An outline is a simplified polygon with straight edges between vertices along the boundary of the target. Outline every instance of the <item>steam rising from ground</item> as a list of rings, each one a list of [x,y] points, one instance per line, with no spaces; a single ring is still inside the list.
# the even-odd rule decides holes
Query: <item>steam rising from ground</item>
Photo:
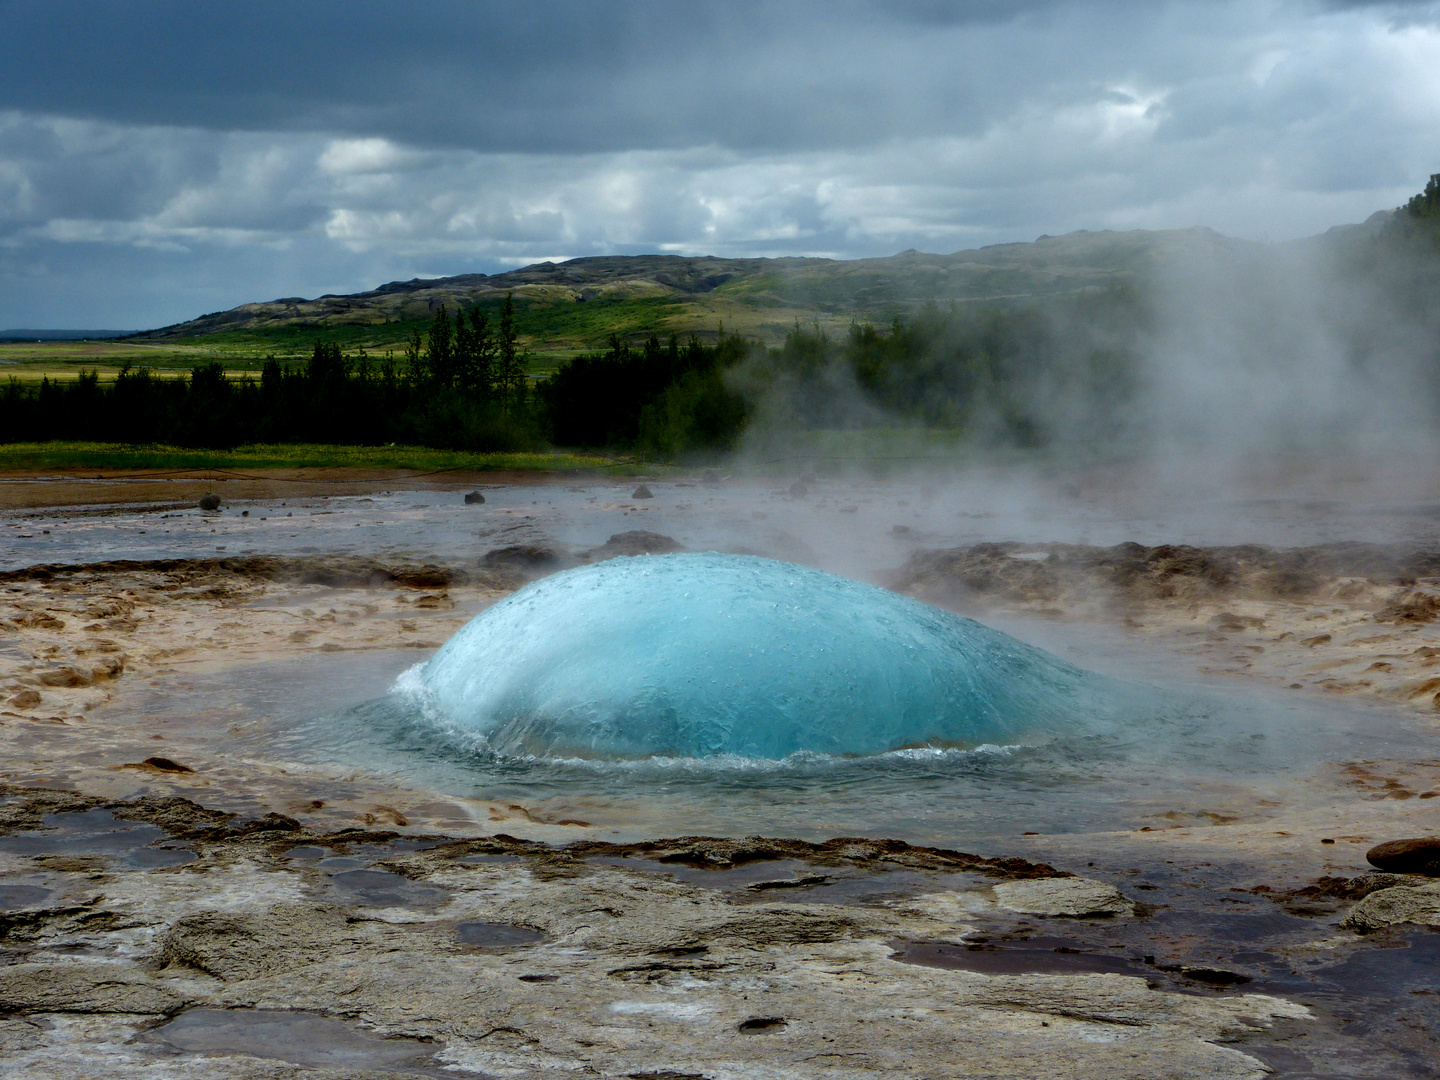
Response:
[[[739,378],[756,403],[757,415],[741,453],[744,461],[893,466],[910,462],[952,473],[957,464],[1022,460],[1054,471],[1101,465],[1153,471],[1158,484],[1274,485],[1279,475],[1383,462],[1435,449],[1440,428],[1440,320],[1431,301],[1439,275],[1433,238],[1404,217],[1387,214],[1301,242],[1274,245],[1229,239],[1206,229],[1144,234],[1081,234],[1038,241],[1024,256],[1036,263],[1052,248],[1056,265],[1104,264],[1111,284],[1063,294],[978,301],[943,297],[921,307],[896,299],[896,312],[922,330],[925,346],[875,375],[873,359],[855,360],[854,340],[827,342],[823,364],[796,348]]]

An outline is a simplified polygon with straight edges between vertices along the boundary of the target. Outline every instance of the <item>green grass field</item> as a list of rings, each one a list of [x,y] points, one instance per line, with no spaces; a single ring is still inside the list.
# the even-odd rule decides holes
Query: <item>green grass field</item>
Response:
[[[407,446],[368,447],[303,444],[251,445],[223,451],[172,447],[59,441],[55,442],[0,444],[0,471],[30,471],[51,469],[180,470],[222,469],[247,470],[314,468],[402,470],[415,472],[470,471],[560,471],[577,470],[619,474],[656,471],[659,466],[630,457],[557,451],[526,453],[472,453]]]

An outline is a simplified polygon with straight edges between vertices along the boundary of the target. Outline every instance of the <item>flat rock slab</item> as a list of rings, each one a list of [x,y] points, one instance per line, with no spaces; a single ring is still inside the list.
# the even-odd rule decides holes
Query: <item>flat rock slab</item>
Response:
[[[1133,914],[1135,906],[1111,885],[1084,878],[1070,877],[1004,882],[993,887],[1000,907],[1019,913],[1047,917],[1103,917],[1126,916]]]
[[[54,965],[30,963],[14,964],[0,970],[0,1014],[25,1013],[152,1014],[173,1012],[183,1004],[183,997],[132,969],[113,964],[80,962]]]

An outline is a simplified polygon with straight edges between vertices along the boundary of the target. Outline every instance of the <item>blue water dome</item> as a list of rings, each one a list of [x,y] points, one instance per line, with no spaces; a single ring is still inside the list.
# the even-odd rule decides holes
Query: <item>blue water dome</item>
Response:
[[[906,597],[830,574],[763,558],[707,553],[620,558],[563,572],[531,584],[483,612],[456,633],[412,679],[428,714],[442,723],[469,729],[502,755],[558,758],[737,757],[775,759],[802,752],[831,755],[869,755],[911,747],[968,747],[1011,744],[1082,723],[1099,679],[1006,634]]]

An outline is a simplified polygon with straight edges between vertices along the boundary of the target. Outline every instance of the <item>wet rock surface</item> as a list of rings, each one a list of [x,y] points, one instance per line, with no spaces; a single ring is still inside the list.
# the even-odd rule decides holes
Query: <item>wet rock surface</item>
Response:
[[[242,819],[175,798],[105,803],[76,793],[8,790],[0,807],[6,840],[48,838],[49,848],[0,854],[0,900],[26,909],[0,938],[0,1076],[324,1077],[382,1075],[524,1075],[581,1069],[604,1075],[720,1075],[729,1069],[808,1078],[841,1068],[858,1075],[963,1075],[1113,1077],[1257,1077],[1268,1060],[1281,1076],[1424,1076],[1432,1061],[1438,936],[1413,926],[1355,935],[1339,924],[1366,879],[1326,885],[1337,906],[1323,917],[1289,916],[1283,908],[1300,889],[1234,889],[1240,867],[1087,867],[1084,878],[1043,863],[860,838],[811,843],[763,838],[680,838],[619,845],[590,841],[559,847],[506,837],[399,836],[379,829],[318,832],[279,816]],[[118,873],[128,844],[189,844],[192,863]],[[1132,918],[1036,916],[1015,907],[1092,913],[1125,905]],[[1382,882],[1359,905],[1409,887]],[[87,848],[86,862],[63,863],[71,841]],[[1132,886],[1147,897],[1143,908],[1125,899]]]
[[[1078,877],[1006,882],[996,886],[995,891],[1000,906],[1018,913],[1049,917],[1091,918],[1126,916],[1134,914],[1134,904],[1111,885]]]
[[[1057,599],[1067,592],[1098,593],[1121,599],[1252,597],[1298,599],[1313,595],[1342,578],[1408,589],[1376,613],[1379,620],[1431,621],[1440,613],[1440,606],[1419,602],[1425,594],[1410,589],[1417,579],[1440,576],[1440,553],[1426,548],[1346,543],[1294,548],[1272,548],[1256,545],[1205,547],[1127,543],[1109,547],[1063,544],[986,543],[963,548],[916,552],[895,575],[894,586],[926,596],[961,598],[988,595],[1017,599]]]

